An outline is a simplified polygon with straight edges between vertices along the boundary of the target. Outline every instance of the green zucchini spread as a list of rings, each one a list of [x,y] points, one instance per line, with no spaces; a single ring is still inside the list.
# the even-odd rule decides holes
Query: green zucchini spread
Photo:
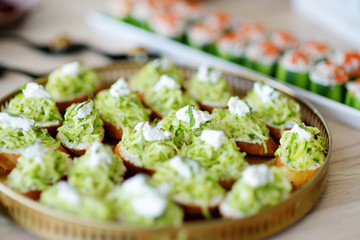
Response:
[[[68,146],[75,148],[87,149],[91,144],[97,141],[101,141],[104,136],[104,132],[103,123],[96,109],[94,110],[93,101],[89,99],[87,101],[77,104],[73,104],[67,108],[65,115],[65,119],[63,125],[58,128],[59,135],[60,141]]]

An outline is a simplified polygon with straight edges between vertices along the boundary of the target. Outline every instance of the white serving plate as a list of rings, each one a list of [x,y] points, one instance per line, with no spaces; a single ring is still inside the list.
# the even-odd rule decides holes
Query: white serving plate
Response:
[[[133,41],[145,47],[156,51],[172,59],[178,63],[188,65],[195,65],[205,63],[214,67],[260,79],[275,79],[259,73],[234,63],[225,60],[175,41],[158,35],[139,28],[112,18],[100,12],[93,12],[88,16],[87,21],[88,24],[95,29],[113,38],[118,38],[119,40],[126,39]],[[360,111],[345,105],[313,93],[288,84],[284,84],[293,89],[298,96],[308,99],[322,114],[328,117],[352,127],[360,130]]]

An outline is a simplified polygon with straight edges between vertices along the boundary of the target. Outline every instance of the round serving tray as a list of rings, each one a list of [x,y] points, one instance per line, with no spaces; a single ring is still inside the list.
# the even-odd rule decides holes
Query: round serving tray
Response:
[[[326,146],[328,150],[325,162],[315,176],[300,189],[291,194],[289,198],[277,205],[264,210],[257,214],[241,219],[234,220],[222,219],[201,220],[186,222],[181,227],[151,228],[143,228],[132,226],[117,222],[104,222],[83,218],[42,205],[15,192],[0,182],[0,200],[9,217],[15,222],[24,228],[44,238],[57,239],[117,239],[136,240],[159,239],[163,240],[170,239],[217,239],[221,240],[234,239],[262,238],[282,230],[302,217],[316,204],[323,192],[327,181],[329,165],[329,159],[332,148],[332,143],[330,131],[324,119],[312,105],[296,96],[292,90],[272,80],[265,80],[266,84],[270,85],[295,99],[300,104],[304,122],[309,125],[319,128],[321,136],[325,138]],[[127,78],[135,73],[143,64],[131,62],[124,62],[96,69],[102,82],[108,86],[120,77]],[[243,96],[252,86],[257,79],[230,73],[223,73],[225,77],[233,87],[235,95]],[[0,100],[1,109],[8,106],[9,101],[21,90],[17,90]],[[181,67],[188,79],[197,69],[189,67]],[[47,82],[47,76],[36,81],[43,84]]]

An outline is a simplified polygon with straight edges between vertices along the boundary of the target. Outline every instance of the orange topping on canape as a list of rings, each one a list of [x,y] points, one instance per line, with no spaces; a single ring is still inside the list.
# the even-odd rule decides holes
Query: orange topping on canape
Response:
[[[243,22],[238,25],[237,30],[238,33],[243,35],[246,37],[251,37],[252,34],[261,33],[259,34],[264,34],[266,31],[265,27],[260,23]]]
[[[210,14],[205,21],[209,26],[209,27],[221,29],[221,30],[229,26],[230,24],[230,18],[227,12],[221,11],[215,11],[211,13]]]
[[[187,0],[189,1],[185,1],[188,6],[193,9],[201,9],[203,7],[203,3],[201,1],[193,0]]]
[[[290,33],[291,32],[280,30],[282,31],[278,31],[274,33],[281,39],[281,41],[285,44],[294,43],[294,44],[298,42],[297,38]]]
[[[327,43],[323,42],[319,42],[312,40],[311,40],[307,42],[305,46],[305,50],[311,51],[315,51],[323,53],[324,52],[328,51],[329,47],[329,45]]]
[[[277,55],[281,52],[280,51],[279,48],[273,43],[272,42],[267,40],[268,41],[264,41],[260,43],[260,46],[263,51],[266,55],[271,55],[269,56],[274,55],[272,56]]]
[[[294,51],[292,56],[291,59],[291,63],[294,64],[298,62],[298,61],[302,61],[306,63],[308,63],[309,59],[308,59],[307,55],[306,55],[301,51],[295,50],[297,51]]]
[[[346,70],[341,66],[334,66],[333,72],[335,79],[338,83],[343,84],[349,79],[349,76]]]

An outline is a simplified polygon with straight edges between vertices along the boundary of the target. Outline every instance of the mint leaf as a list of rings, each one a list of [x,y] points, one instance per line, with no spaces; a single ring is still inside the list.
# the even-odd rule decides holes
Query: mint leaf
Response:
[[[188,113],[190,120],[190,127],[193,127],[195,124],[195,120],[193,116],[192,107],[191,105],[188,105]]]

